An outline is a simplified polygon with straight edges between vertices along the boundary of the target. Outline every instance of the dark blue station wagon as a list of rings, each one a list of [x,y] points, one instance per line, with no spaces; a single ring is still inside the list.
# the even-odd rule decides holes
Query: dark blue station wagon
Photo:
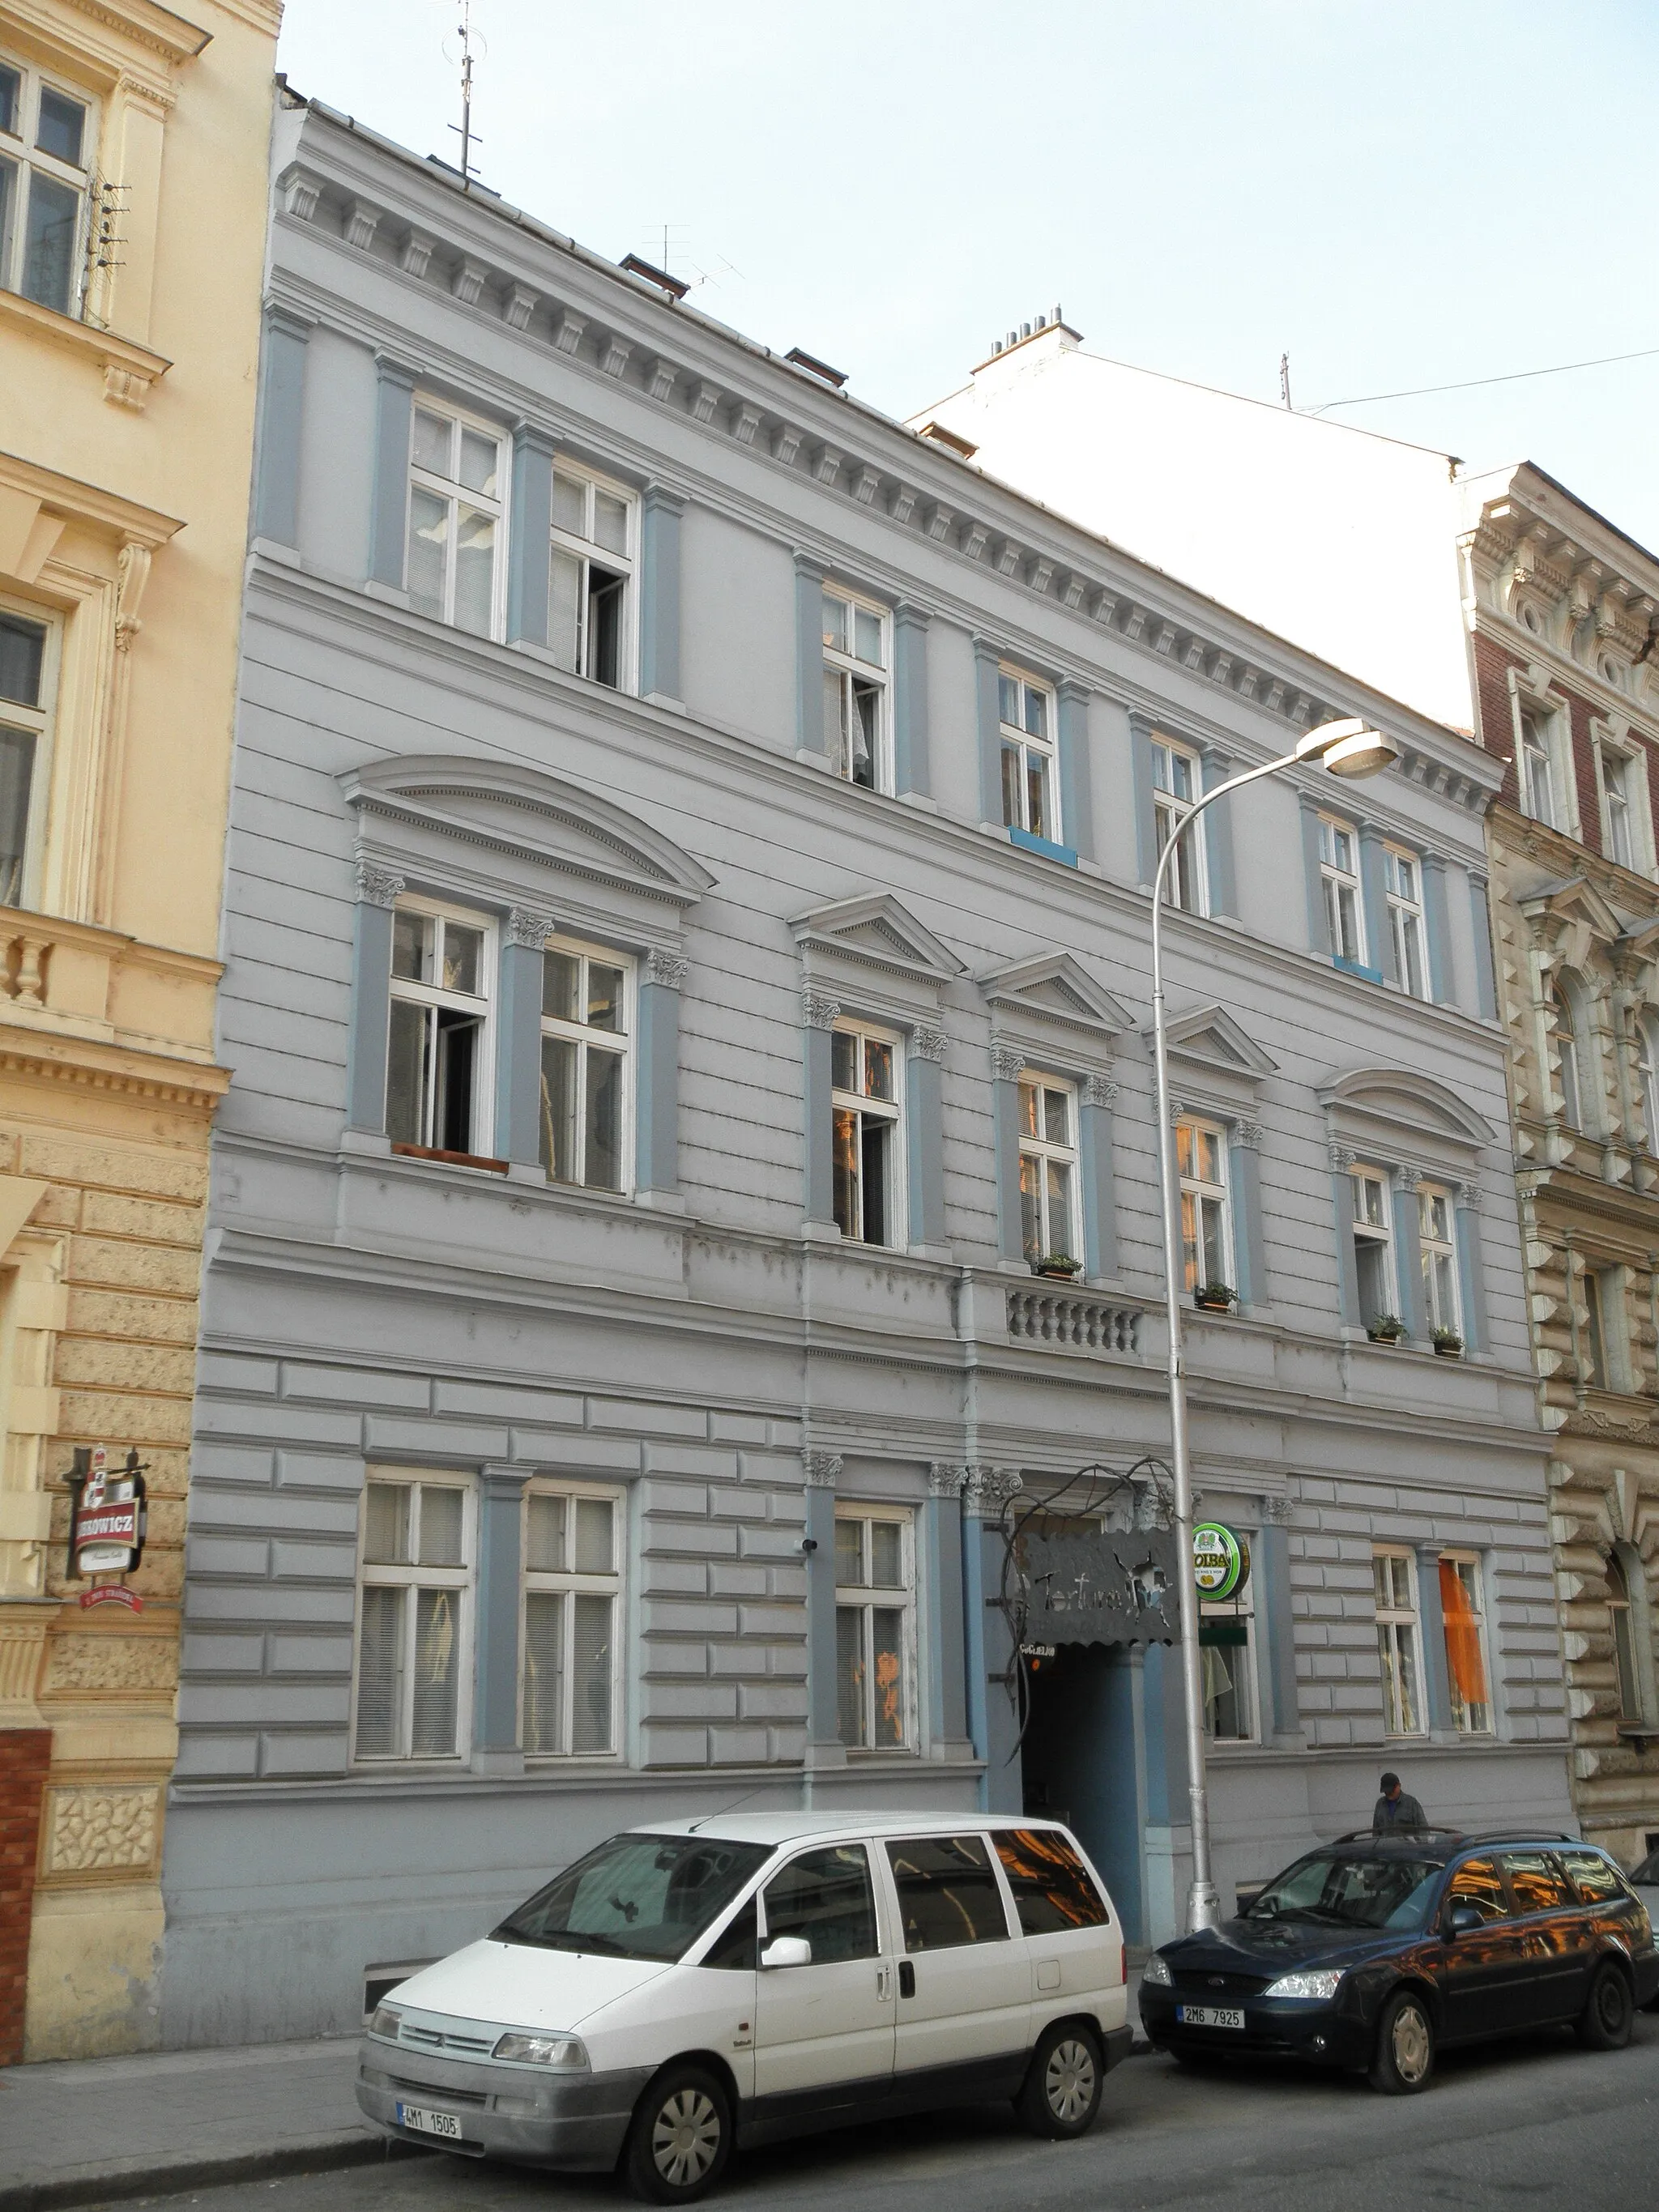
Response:
[[[1615,2050],[1629,2041],[1634,2010],[1659,1996],[1659,1962],[1648,1913],[1614,1863],[1601,1850],[1562,1836],[1429,1832],[1387,1838],[1351,1835],[1307,1854],[1266,1887],[1242,1916],[1164,1945],[1149,1959],[1139,1992],[1142,2022],[1152,2042],[1189,2064],[1233,2056],[1287,2057],[1365,2073],[1379,2091],[1408,2094],[1427,2087],[1437,2049],[1556,2025],[1571,2025],[1589,2048]]]

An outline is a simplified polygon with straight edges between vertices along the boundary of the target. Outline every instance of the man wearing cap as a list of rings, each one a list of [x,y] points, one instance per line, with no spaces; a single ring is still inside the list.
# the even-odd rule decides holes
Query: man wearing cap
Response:
[[[1380,1835],[1424,1831],[1428,1826],[1421,1805],[1414,1796],[1403,1792],[1399,1776],[1390,1771],[1381,1775],[1381,1791],[1373,1812],[1373,1834]]]

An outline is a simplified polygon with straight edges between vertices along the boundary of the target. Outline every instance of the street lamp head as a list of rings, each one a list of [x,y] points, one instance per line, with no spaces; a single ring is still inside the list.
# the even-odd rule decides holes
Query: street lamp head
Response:
[[[1366,725],[1360,718],[1350,717],[1326,722],[1308,733],[1297,744],[1295,757],[1299,761],[1316,762],[1328,771],[1346,779],[1355,780],[1377,774],[1400,758],[1400,748],[1384,733]]]

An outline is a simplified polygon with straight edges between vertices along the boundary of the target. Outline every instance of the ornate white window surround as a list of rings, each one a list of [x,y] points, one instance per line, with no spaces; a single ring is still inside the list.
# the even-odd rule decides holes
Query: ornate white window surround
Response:
[[[1529,722],[1544,738],[1549,755],[1553,817],[1548,825],[1582,842],[1583,835],[1573,762],[1570,705],[1566,694],[1554,685],[1547,670],[1536,663],[1508,671],[1514,750],[1521,811],[1536,817],[1536,809],[1528,802],[1525,760],[1527,726]]]

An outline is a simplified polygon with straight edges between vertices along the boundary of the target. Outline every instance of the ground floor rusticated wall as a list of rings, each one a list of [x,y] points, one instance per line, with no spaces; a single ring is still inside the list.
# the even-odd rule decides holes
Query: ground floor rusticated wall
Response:
[[[163,1922],[159,1877],[166,1785],[174,1759],[181,1555],[210,1119],[223,1083],[218,1069],[108,1048],[50,1042],[24,1052],[0,1029],[0,1391],[4,1397],[4,1461],[0,1465],[0,1771],[16,1764],[25,1742],[50,1747],[37,1781],[25,1923],[27,1984],[19,2056],[33,2060],[143,2049],[159,2039],[157,1995]],[[91,1584],[71,1571],[68,1476],[76,1447],[103,1443],[119,1456],[136,1445],[149,1486],[149,1537],[139,1567],[125,1579],[137,1605],[81,1603]],[[5,1867],[0,1913],[20,1910]]]

